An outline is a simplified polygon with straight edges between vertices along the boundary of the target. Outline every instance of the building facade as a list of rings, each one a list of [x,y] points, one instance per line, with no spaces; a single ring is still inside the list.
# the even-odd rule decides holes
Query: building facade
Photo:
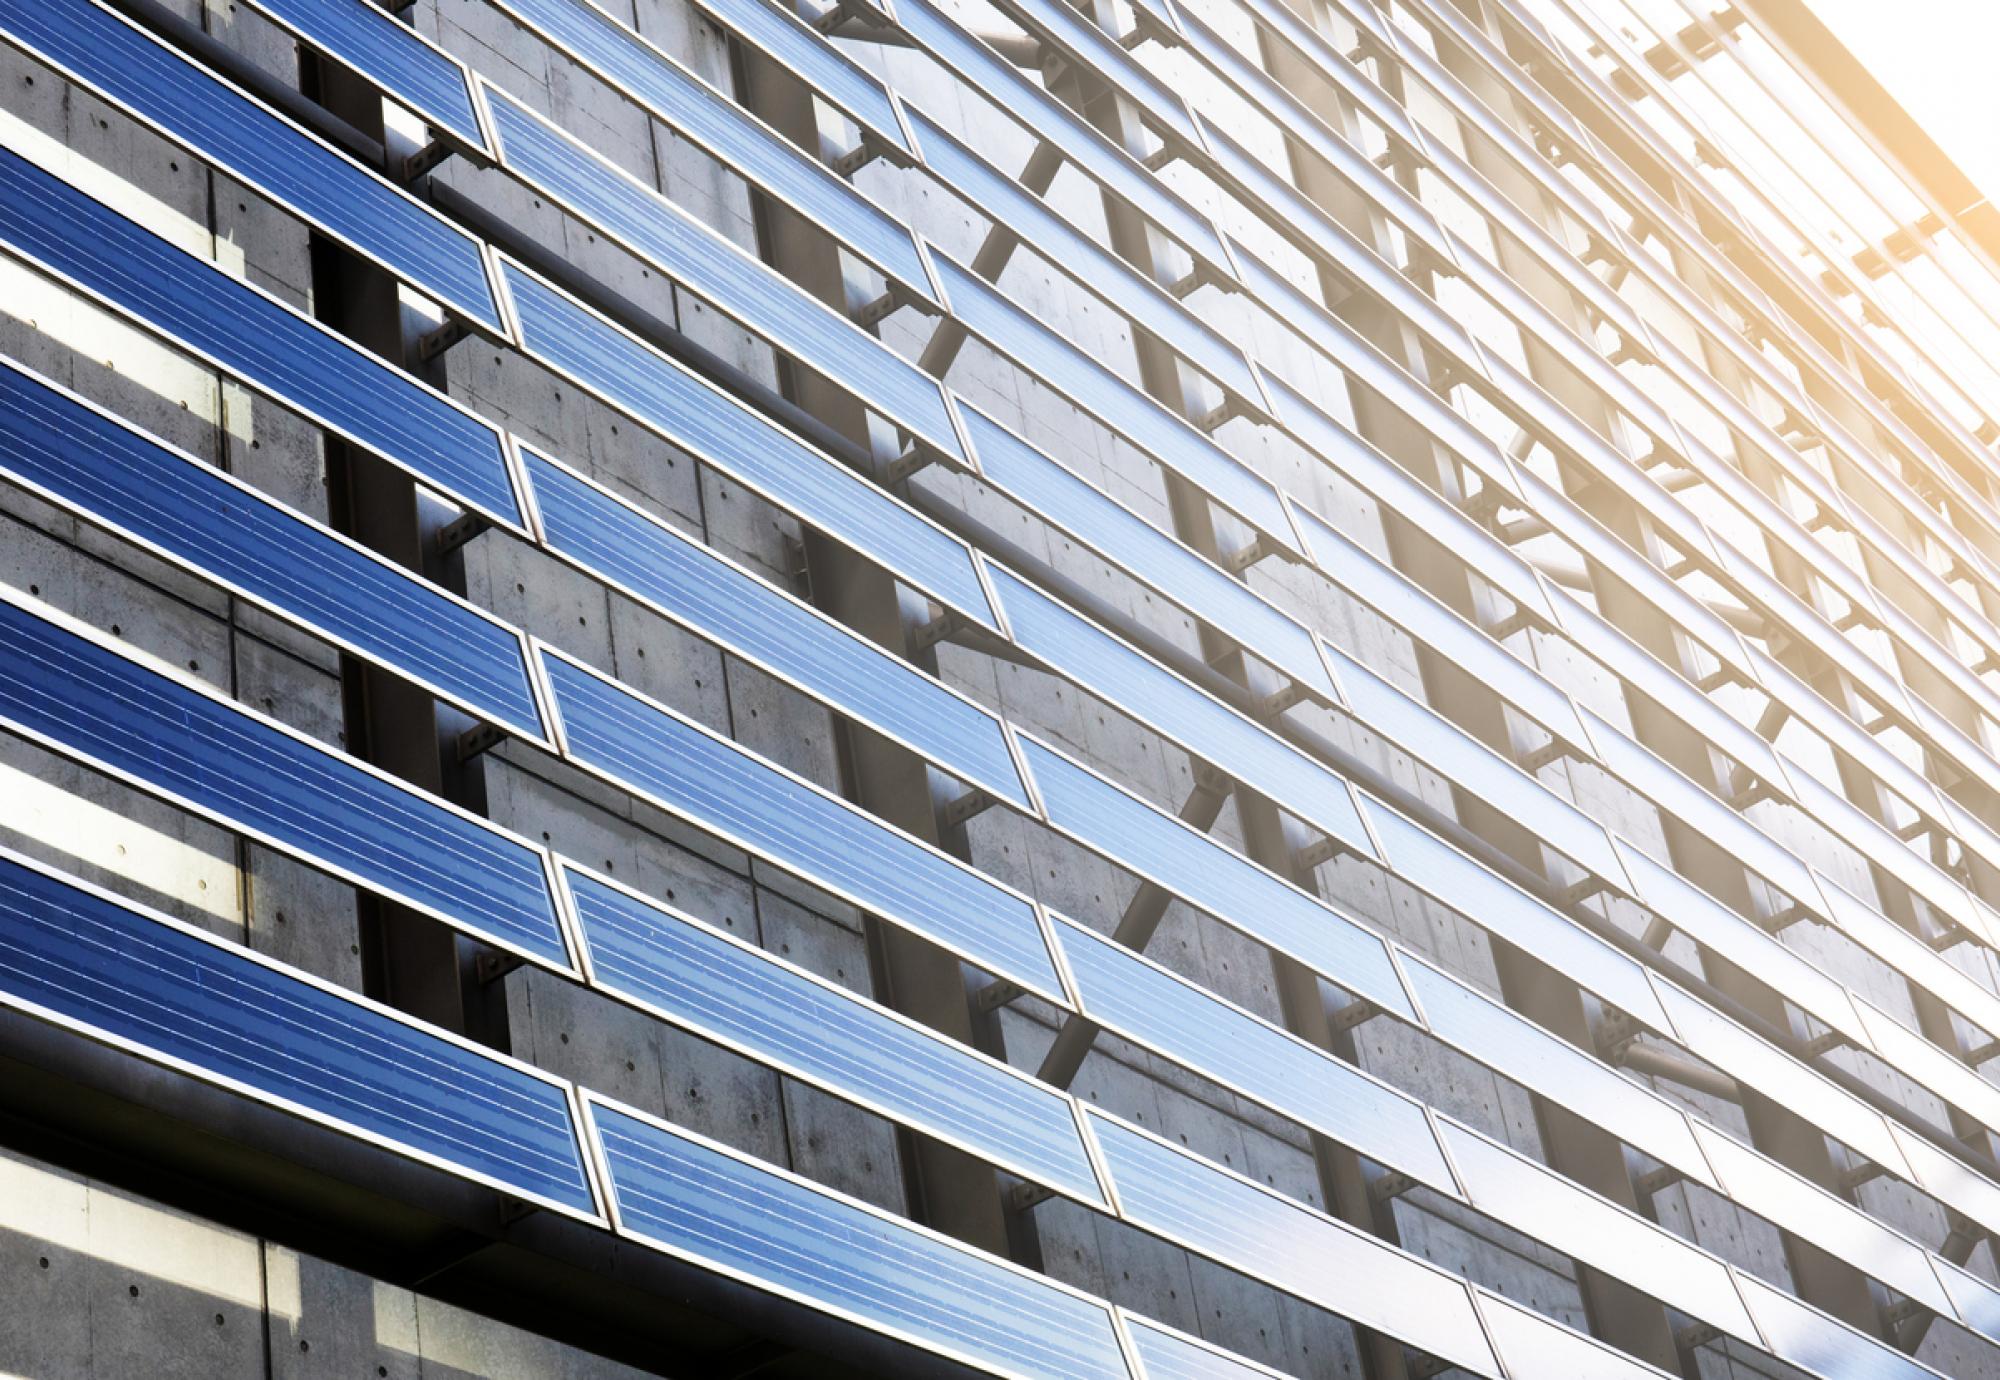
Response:
[[[857,1376],[2000,1376],[2000,800],[2000,235],[1985,201],[1796,0],[800,0],[0,0],[0,1374],[34,1377]]]

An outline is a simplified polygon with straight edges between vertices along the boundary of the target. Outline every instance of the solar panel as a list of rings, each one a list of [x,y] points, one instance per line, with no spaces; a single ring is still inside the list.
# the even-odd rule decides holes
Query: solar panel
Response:
[[[364,0],[248,0],[256,8],[314,48],[367,79],[432,126],[474,150],[491,152],[472,97],[471,78],[464,65],[413,28]]]
[[[1697,1122],[1695,1129],[1703,1149],[1733,1199],[1742,1206],[1945,1317],[1955,1316],[1954,1304],[1931,1267],[1930,1253],[1921,1245],[1880,1222],[1859,1207],[1823,1189],[1722,1132]]]
[[[998,8],[1087,71],[1120,85],[1155,127],[1179,141],[1199,143],[1198,134],[1184,102],[1172,89],[1167,79],[1141,66],[1117,40],[1062,0],[997,0]]]
[[[1569,695],[1375,555],[1337,531],[1310,509],[1294,504],[1293,510],[1316,566],[1343,589],[1494,691],[1565,743],[1593,756],[1595,752]]]
[[[912,509],[514,263],[502,259],[502,274],[520,321],[525,348],[531,355],[754,491],[858,551],[951,608],[992,629],[997,624],[968,547]]]
[[[547,544],[674,620],[917,752],[952,774],[1023,809],[1031,809],[1002,728],[993,714],[751,572],[524,445],[523,460]]]
[[[1581,1049],[1531,1023],[1526,1018],[1424,960],[1405,953],[1403,967],[1429,1030],[1442,1040],[1531,1091],[1586,1118],[1647,1155],[1718,1191],[1720,1186],[1699,1149],[1686,1115],[1664,1098],[1626,1078]]]
[[[1309,631],[1222,570],[1113,500],[1084,479],[971,406],[961,403],[960,412],[980,467],[980,478],[1094,549],[1190,613],[1232,637],[1328,703],[1341,699]]]
[[[1938,1380],[1941,1373],[1740,1270],[1735,1279],[1769,1342],[1771,1353],[1813,1375],[1850,1380]]]
[[[1481,1376],[1498,1377],[1502,1374],[1480,1326],[1467,1285],[1458,1277],[1307,1207],[1235,1175],[1090,1107],[1085,1112],[1114,1185],[1122,1216],[1132,1224],[1314,1304],[1381,1331]]]
[[[1407,695],[1359,661],[1330,646],[1326,650],[1356,718],[1362,725],[1392,742],[1504,816],[1532,822],[1542,841],[1622,891],[1631,887],[1611,838],[1602,825],[1466,730]]]
[[[1551,1170],[1449,1118],[1439,1116],[1440,1132],[1475,1207],[1562,1252],[1603,1270],[1639,1290],[1733,1337],[1759,1345],[1758,1333],[1733,1286],[1728,1265],[1645,1218],[1619,1208]]]
[[[1827,1024],[1866,1045],[1869,1037],[1845,989],[1772,935],[1683,878],[1676,871],[1621,838],[1618,844],[1635,884],[1634,895],[1654,913],[1664,917],[1697,942],[1738,965]],[[1754,859],[1731,844],[1724,844],[1736,858],[1754,867]],[[1808,893],[1817,905],[1817,889]]]
[[[1884,1116],[1849,1092],[1667,982],[1656,983],[1660,999],[1674,1023],[1675,1036],[1695,1056],[1786,1107],[1861,1154],[1906,1179],[1915,1178]]]
[[[678,1256],[994,1373],[1031,1380],[1098,1380],[1129,1375],[1107,1306],[1068,1288],[679,1130],[591,1097],[587,1105],[604,1153],[621,1233]]]
[[[1267,374],[1267,382],[1292,432],[1325,463],[1381,502],[1429,532],[1494,587],[1547,624],[1555,622],[1548,599],[1531,567],[1457,508],[1448,504],[1379,452],[1333,420],[1277,376]],[[1308,543],[1320,528],[1312,524],[1312,514],[1303,504],[1293,503],[1293,510],[1308,527]],[[1337,561],[1326,570],[1337,581],[1342,573]]]
[[[819,94],[871,134],[905,155],[915,156],[919,151],[898,115],[895,102],[886,86],[822,35],[792,13],[764,0],[698,0],[700,6],[751,46],[761,50],[788,71],[814,88]]]
[[[1417,1019],[1381,938],[1342,913],[1225,847],[1222,843],[1142,801],[1025,734],[1020,742],[1051,824],[1126,869],[1150,879],[1237,930],[1302,963],[1324,977],[1411,1021]]]
[[[559,968],[570,966],[541,851],[491,825],[205,691],[135,663],[116,651],[7,601],[0,603],[0,724],[155,794],[486,940]]]
[[[1066,220],[1051,207],[963,145],[913,107],[905,107],[923,145],[926,170],[1091,292],[1099,294],[1134,322],[1163,341],[1243,403],[1261,414],[1271,407],[1242,351],[1148,278]]]
[[[968,330],[1245,521],[1285,550],[1297,551],[1300,546],[1275,489],[1236,458],[1175,414],[1008,299],[989,283],[933,247],[931,258],[954,318]]]
[[[387,269],[467,318],[497,333],[502,330],[480,242],[403,191],[92,0],[0,0],[0,30],[17,45]]]
[[[1372,824],[1395,873],[1496,936],[1529,952],[1655,1030],[1670,1030],[1643,966],[1555,909],[1492,872],[1372,797],[1365,797]]]
[[[552,1209],[597,1217],[565,1085],[537,1070],[481,1050],[168,919],[6,854],[0,856],[0,1001]]]
[[[991,1163],[1099,1208],[1107,1208],[1067,1097],[1004,1065],[711,927],[573,869],[565,868],[597,986],[623,995],[664,1018],[886,1116],[953,1144]]]
[[[1143,1366],[1147,1380],[1281,1380],[1280,1373],[1123,1311],[1125,1325],[1133,1350]]]
[[[964,454],[939,383],[803,288],[505,94],[489,88],[488,99],[503,167],[656,265],[661,270],[947,456],[961,460]]]
[[[863,197],[824,164],[811,157],[661,50],[586,0],[490,0],[494,4],[734,170],[821,227],[922,299],[934,300],[934,288],[908,229]]]
[[[1230,775],[1365,857],[1375,857],[1375,846],[1364,828],[1346,780],[994,563],[986,565],[1017,645],[1068,678],[1160,732],[1197,757],[1224,767]]]
[[[1235,281],[1235,267],[1215,226],[1201,213],[1171,192],[1138,162],[970,34],[928,0],[896,0],[896,23],[916,44],[1040,138],[1054,146],[1095,181],[1157,225],[1227,285]]]
[[[1492,1343],[1511,1375],[1519,1377],[1560,1376],[1570,1380],[1667,1380],[1667,1374],[1551,1319],[1475,1285],[1474,1295]]]
[[[568,757],[736,845],[751,851],[889,921],[947,947],[968,961],[1061,1005],[1068,1006],[1033,902],[736,745],[545,648],[543,654]]]
[[[1348,1064],[1080,926],[1057,917],[1056,932],[1077,988],[1079,1010],[1094,1022],[1350,1148],[1369,1159],[1409,1175],[1433,1189],[1456,1198],[1460,1193],[1421,1103],[1373,1079]]]
[[[442,695],[470,713],[537,740],[545,736],[520,634],[481,611],[267,498],[211,466],[139,432],[56,386],[0,360],[0,471],[44,497]]]
[[[441,493],[509,526],[519,528],[522,517],[498,431],[452,401],[255,288],[180,250],[11,151],[0,147],[0,242],[74,286],[309,418],[405,469]]]

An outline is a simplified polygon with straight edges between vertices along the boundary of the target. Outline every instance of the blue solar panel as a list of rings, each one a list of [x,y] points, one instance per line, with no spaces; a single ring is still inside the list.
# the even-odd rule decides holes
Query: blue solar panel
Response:
[[[1371,1327],[1484,1377],[1501,1376],[1480,1324],[1465,1281],[1325,1215],[1247,1181],[1091,1108],[1088,1116],[1126,1221],[1273,1286]]]
[[[464,65],[413,29],[365,0],[249,0],[257,8],[315,48],[368,79],[435,128],[482,152],[490,152],[474,108],[469,76]]]
[[[932,300],[934,289],[908,229],[856,192],[853,187],[657,48],[585,0],[491,0],[737,172],[826,229],[854,252],[921,297]]]
[[[1629,891],[1630,885],[1608,833],[1601,824],[1466,730],[1419,702],[1338,649],[1329,647],[1328,653],[1355,717],[1367,728],[1394,743],[1506,817],[1533,821],[1536,832],[1546,843],[1618,889]]]
[[[1286,550],[1299,551],[1299,543],[1274,487],[1183,419],[1027,313],[983,279],[934,249],[931,258],[954,317],[967,329],[1238,516]]]
[[[1475,1207],[1513,1228],[1530,1234],[1556,1250],[1602,1270],[1677,1309],[1732,1336],[1756,1344],[1757,1335],[1723,1261],[1650,1220],[1618,1206],[1509,1147],[1440,1114],[1440,1133]]]
[[[495,332],[501,326],[479,242],[394,186],[254,101],[135,26],[89,0],[0,0],[0,27],[15,42],[358,251],[378,261],[420,290]]]
[[[401,466],[440,492],[518,528],[522,518],[499,436],[493,427],[401,372],[219,269],[180,250],[4,148],[0,148],[0,241],[297,411]]]
[[[1595,1122],[1628,1144],[1711,1188],[1720,1188],[1696,1142],[1686,1116],[1664,1098],[1626,1078],[1581,1049],[1529,1022],[1526,1018],[1424,960],[1404,954],[1404,969],[1432,1034],[1526,1088]]]
[[[959,1359],[984,1371],[1030,1380],[1098,1380],[1129,1375],[1107,1306],[1067,1288],[743,1157],[593,1099],[590,1111],[604,1152],[621,1232],[669,1252]]]
[[[1293,433],[1330,467],[1388,507],[1416,523],[1510,599],[1550,625],[1556,619],[1532,568],[1484,529],[1273,375],[1266,378]],[[1304,505],[1294,504],[1310,543],[1321,527]],[[1342,575],[1336,554],[1328,566],[1328,574],[1337,581]]]
[[[488,97],[503,166],[642,256],[790,354],[948,456],[964,459],[940,384],[807,291],[509,97],[493,89]]]
[[[542,856],[530,845],[334,752],[276,727],[9,603],[0,603],[0,722],[182,805],[490,941],[565,968],[568,960]]]
[[[1397,874],[1498,937],[1529,952],[1656,1030],[1671,1030],[1642,966],[1606,941],[1448,845],[1403,816],[1368,797],[1369,814],[1391,866]]]
[[[1025,735],[1021,744],[1052,824],[1129,870],[1149,878],[1218,919],[1407,1020],[1416,1018],[1382,940],[1357,922],[1163,812],[1129,794]]]
[[[337,536],[195,459],[143,435],[34,376],[0,360],[0,469],[19,483],[161,553],[364,656],[436,690],[470,712],[534,738],[545,737],[520,635],[485,613]]]
[[[983,480],[1093,548],[1178,605],[1232,638],[1330,703],[1340,698],[1310,633],[1221,569],[1137,516],[1056,461],[972,407],[961,403],[961,411]]]
[[[825,37],[802,22],[786,8],[760,0],[696,0],[699,5],[752,46],[762,50],[786,70],[815,88],[828,102],[844,112],[863,128],[906,155],[916,152],[884,84],[845,55]]]
[[[1139,163],[954,21],[927,0],[896,0],[897,23],[915,43],[1047,143],[1051,144],[1102,186],[1155,223],[1226,284],[1235,281],[1232,259],[1215,227],[1204,215],[1175,195]]]
[[[1346,780],[996,565],[987,566],[1017,644],[1062,674],[1170,738],[1193,755],[1218,766],[1298,818],[1312,824],[1363,856],[1375,857],[1375,846],[1364,828]]]
[[[1293,510],[1313,556],[1314,563],[1342,588],[1508,700],[1563,742],[1595,755],[1570,696],[1405,576],[1301,505],[1294,505]],[[1421,513],[1408,513],[1404,516],[1421,521]]]
[[[914,1128],[949,1141],[1007,1170],[1099,1207],[1106,1206],[1067,1098],[1034,1080],[684,915],[662,908],[579,872],[566,870],[592,966],[593,981],[677,1023]]]
[[[1270,407],[1242,351],[1161,288],[1064,219],[1051,206],[990,165],[912,107],[907,113],[923,144],[926,169],[995,222],[1005,226],[1039,254],[1167,344],[1243,402],[1263,413]]]
[[[1938,1380],[1939,1372],[1815,1309],[1782,1290],[1770,1287],[1746,1272],[1737,1271],[1736,1280],[1774,1354],[1811,1374],[1848,1380]]]
[[[549,547],[585,565],[667,615],[927,757],[946,770],[1025,809],[1030,807],[1000,723],[991,713],[746,570],[525,446],[522,454]]]
[[[1148,1380],[1272,1380],[1278,1373],[1174,1333],[1127,1313],[1125,1317],[1126,1328]]]
[[[562,1084],[291,974],[281,967],[8,857],[0,856],[0,1001],[24,1005],[92,1034],[472,1177],[529,1200],[592,1216],[597,1214],[566,1092]]]
[[[996,0],[997,6],[1023,28],[1062,53],[1084,70],[1123,89],[1151,124],[1176,140],[1198,145],[1200,139],[1185,104],[1166,79],[1139,64],[1119,42],[1064,0]]]
[[[1080,926],[1058,918],[1056,931],[1077,988],[1079,1010],[1093,1021],[1390,1168],[1403,1171],[1428,1186],[1456,1198],[1459,1191],[1420,1102],[1375,1081],[1349,1065]]]
[[[968,961],[1061,1004],[1068,1005],[1032,903],[960,863],[616,684],[557,655],[543,656],[571,759],[624,784],[700,826],[965,957]]]
[[[997,625],[968,548],[910,508],[513,263],[503,260],[503,275],[520,320],[524,345],[531,354],[801,519],[849,545],[948,606],[991,629]]]

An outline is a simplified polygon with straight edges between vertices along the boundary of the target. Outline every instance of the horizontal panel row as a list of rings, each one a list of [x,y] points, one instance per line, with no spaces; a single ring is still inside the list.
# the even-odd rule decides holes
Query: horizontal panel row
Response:
[[[923,299],[936,292],[908,229],[858,195],[827,167],[810,157],[660,49],[588,0],[489,0],[498,7],[708,153],[830,233],[901,286]]]
[[[521,635],[501,622],[210,466],[136,430],[76,396],[10,363],[0,361],[0,473],[69,510],[436,692],[471,713],[538,741],[546,738]]]
[[[483,248],[479,241],[403,191],[93,0],[8,0],[0,6],[0,36],[232,175],[490,331],[502,331]]]
[[[456,403],[265,293],[173,245],[9,149],[0,149],[0,246],[316,423],[397,465],[444,495],[498,522],[520,529],[523,517],[501,433]]]

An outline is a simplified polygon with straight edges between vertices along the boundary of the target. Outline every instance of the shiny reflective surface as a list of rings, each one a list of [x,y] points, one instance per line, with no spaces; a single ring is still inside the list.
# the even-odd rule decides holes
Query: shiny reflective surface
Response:
[[[604,1152],[621,1232],[659,1248],[1007,1376],[1095,1379],[1128,1375],[1106,1306],[746,1158],[600,1101],[590,1107]]]
[[[1104,1202],[1066,1097],[686,915],[663,908],[571,867],[564,869],[597,984],[627,996],[669,1020],[992,1160],[1095,1206]]]
[[[441,492],[511,524],[519,524],[520,511],[497,434],[491,427],[393,368],[207,263],[193,258],[8,150],[0,149],[0,242],[308,416],[399,465]]]
[[[852,806],[565,658],[545,653],[542,658],[555,699],[567,753],[575,760],[639,791],[664,808],[906,928],[933,939],[992,972],[1066,1005],[1033,904],[944,855],[872,819]]]
[[[0,1000],[285,1107],[536,1201],[594,1217],[596,1209],[564,1085],[317,984],[180,925],[133,910],[104,894],[0,854]]]
[[[0,660],[0,718],[13,729],[236,829],[471,932],[561,968],[569,964],[540,852],[481,820],[162,674],[11,603],[0,603],[0,642],[10,654]]]
[[[809,522],[846,542],[981,623],[992,624],[991,609],[965,546],[886,494],[637,339],[514,264],[503,263],[503,276],[519,314],[526,349],[673,441]]]
[[[538,739],[544,732],[519,634],[469,604],[461,603],[187,455],[148,438],[40,379],[0,361],[0,469],[10,478],[382,664],[441,691],[472,712]]]
[[[414,286],[493,331],[501,328],[480,246],[474,238],[382,178],[339,153],[92,0],[7,0],[0,4],[0,30],[17,43],[283,205],[396,272]]]

